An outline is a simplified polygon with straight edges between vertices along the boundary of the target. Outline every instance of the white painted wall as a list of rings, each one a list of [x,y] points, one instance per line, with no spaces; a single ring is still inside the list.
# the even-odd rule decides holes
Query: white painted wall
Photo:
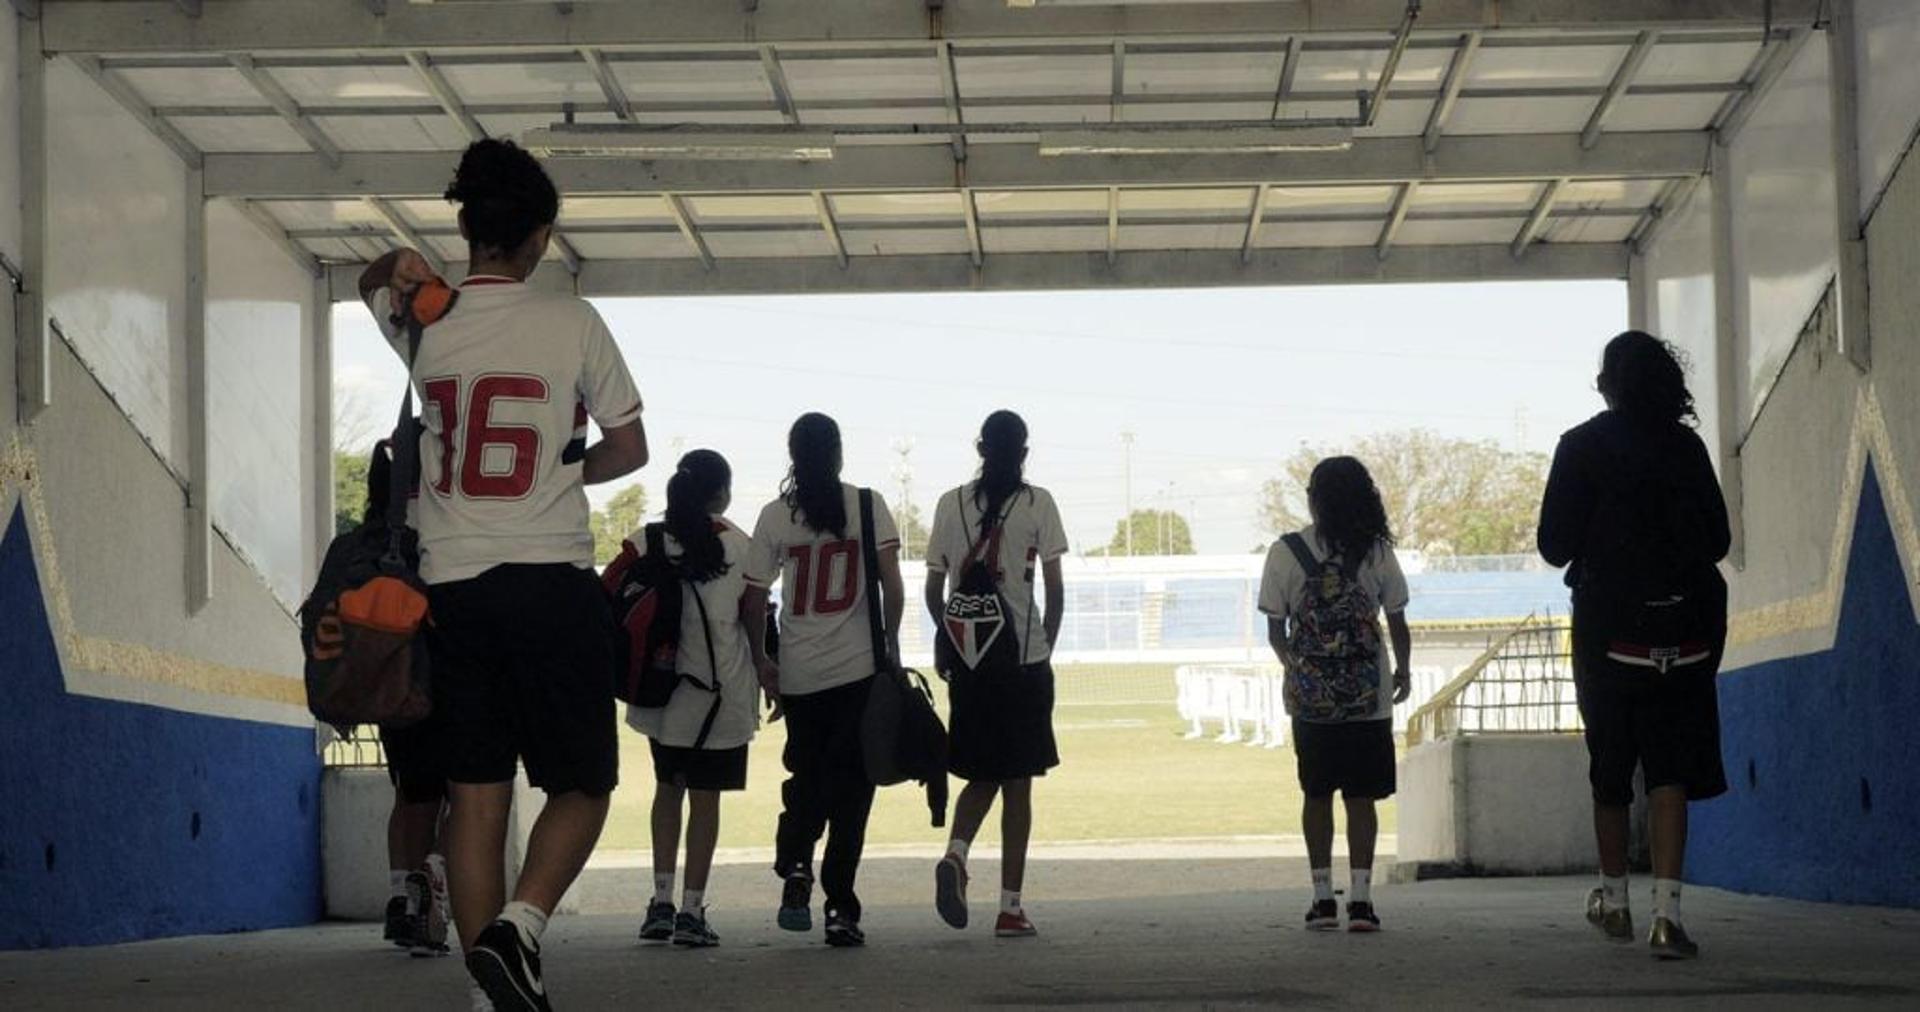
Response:
[[[1714,179],[1702,180],[1687,204],[1680,208],[1653,248],[1646,253],[1647,276],[1654,289],[1654,333],[1680,346],[1690,358],[1690,381],[1701,420],[1701,434],[1717,464],[1720,451],[1717,411],[1718,370],[1715,353],[1716,327],[1715,280],[1711,229]]]
[[[44,282],[47,310],[116,400],[165,458],[179,466],[186,443],[184,371],[174,366],[181,361],[186,301],[182,237],[186,224],[185,171],[177,157],[72,64],[54,60],[47,70],[48,238]]]
[[[247,218],[223,201],[208,205],[207,339],[212,505],[214,521],[257,566],[275,594],[292,608],[305,594],[302,518],[313,484],[302,469],[303,337],[309,316],[315,312],[313,279]]]
[[[1860,181],[1864,207],[1873,208],[1892,178],[1896,166],[1920,127],[1920,27],[1920,4],[1910,0],[1855,0],[1855,29],[1859,64],[1859,121],[1861,142]]]
[[[1483,874],[1556,874],[1589,870],[1593,863],[1591,794],[1587,779],[1587,753],[1580,735],[1472,735],[1423,744],[1409,751],[1399,765],[1398,861],[1403,865],[1435,864]]]
[[[16,266],[22,263],[21,246],[21,151],[18,84],[19,60],[19,22],[17,18],[0,17],[0,253]],[[17,390],[15,376],[17,350],[13,296],[0,282],[0,447],[10,440],[16,421]]]

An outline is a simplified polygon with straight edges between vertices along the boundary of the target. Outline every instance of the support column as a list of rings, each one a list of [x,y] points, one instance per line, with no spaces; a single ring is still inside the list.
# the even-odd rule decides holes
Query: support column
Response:
[[[1871,350],[1867,245],[1863,229],[1858,106],[1858,63],[1853,0],[1832,0],[1832,15],[1826,30],[1829,53],[1829,90],[1831,105],[1831,140],[1836,186],[1836,227],[1838,231],[1838,268],[1836,282],[1836,329],[1840,350],[1856,367],[1864,371],[1871,367]]]
[[[202,170],[190,167],[185,172],[186,227],[182,252],[185,268],[184,343],[187,487],[185,573],[188,612],[198,612],[212,597],[211,468],[208,421],[209,402],[206,321],[207,229]]]
[[[1732,538],[1728,561],[1736,570],[1745,568],[1742,449],[1746,427],[1744,363],[1746,359],[1741,308],[1746,292],[1737,257],[1734,231],[1735,187],[1733,176],[1733,154],[1728,146],[1716,141],[1711,148],[1712,202],[1711,230],[1715,285],[1715,367],[1717,440],[1723,491],[1727,502]]]
[[[303,584],[311,586],[334,532],[332,400],[332,300],[324,271],[312,284],[304,345],[302,386],[305,402],[303,415],[302,472],[310,486],[309,507],[304,529]]]
[[[46,142],[45,60],[41,47],[41,20],[19,20],[20,169],[22,226],[21,269],[24,276],[24,287],[14,301],[16,346],[15,352],[16,408],[19,423],[31,423],[51,402],[51,360],[44,304],[47,189]]]
[[[1628,270],[1629,325],[1631,329],[1653,333],[1658,318],[1657,293],[1654,280],[1649,276],[1645,253],[1635,252],[1629,256]]]

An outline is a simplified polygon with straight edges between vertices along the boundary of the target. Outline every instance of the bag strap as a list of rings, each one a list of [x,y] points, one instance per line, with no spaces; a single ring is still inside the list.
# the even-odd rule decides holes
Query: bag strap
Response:
[[[978,534],[971,545],[959,569],[962,574],[974,563],[984,558],[983,550],[993,544],[997,544],[997,538],[1011,509],[1012,496],[988,520],[986,529]],[[956,491],[956,497],[959,501],[961,519],[964,530],[967,526],[965,518],[964,486]]]
[[[403,325],[408,341],[408,377],[391,450],[392,460],[387,510],[388,550],[382,561],[383,566],[394,569],[403,567],[410,533],[406,511],[409,499],[418,485],[421,469],[418,447],[423,428],[413,411],[413,377],[426,326],[414,311],[413,301],[418,292],[408,295],[394,321]],[[458,299],[459,289],[451,289],[447,304],[437,318],[443,318]]]
[[[721,685],[716,654],[708,614],[698,588],[689,584],[699,615],[710,664],[711,685],[701,687],[712,693],[713,700],[692,747],[699,749],[704,747],[717,720],[721,706]]]
[[[875,541],[875,527],[872,489],[862,487],[858,493],[860,516],[863,564],[866,570],[865,578],[873,654],[877,673],[890,668],[885,636],[886,631],[880,597],[879,557]]]
[[[1282,539],[1283,544],[1288,548],[1300,565],[1305,573],[1310,574],[1320,569],[1322,562],[1314,556],[1305,539],[1298,533],[1288,533]]]

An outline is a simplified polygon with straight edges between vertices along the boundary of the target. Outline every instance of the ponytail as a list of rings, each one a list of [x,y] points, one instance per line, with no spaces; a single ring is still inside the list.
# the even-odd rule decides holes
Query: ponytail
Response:
[[[1028,429],[1023,419],[1011,410],[994,411],[983,423],[976,446],[982,461],[974,498],[981,511],[980,534],[986,535],[1010,497],[1025,486],[1024,467],[1027,451]]]
[[[836,422],[825,414],[810,412],[798,417],[789,432],[790,471],[781,487],[781,495],[795,518],[817,533],[831,533],[843,539],[846,535],[847,519],[845,499],[840,477],[842,462],[841,436]]]
[[[691,582],[705,582],[725,573],[729,567],[724,558],[724,547],[714,526],[710,511],[714,501],[731,487],[731,469],[726,460],[714,450],[698,449],[684,455],[667,485],[666,529],[677,541],[683,553],[678,566]]]

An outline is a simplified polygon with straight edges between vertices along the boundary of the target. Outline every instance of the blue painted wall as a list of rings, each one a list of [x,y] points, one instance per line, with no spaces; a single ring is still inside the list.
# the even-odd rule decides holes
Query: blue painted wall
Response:
[[[96,944],[168,935],[235,931],[310,923],[320,917],[319,767],[310,730],[181,713],[149,706],[67,695],[22,513],[16,508],[0,541],[0,924],[0,949]]]
[[[1689,879],[1721,887],[1816,900],[1920,907],[1920,633],[1876,477],[1870,466],[1861,494],[1835,644],[1830,651],[1760,664],[1723,675],[1720,683],[1724,754],[1731,790],[1720,799],[1694,806],[1687,859]]]

